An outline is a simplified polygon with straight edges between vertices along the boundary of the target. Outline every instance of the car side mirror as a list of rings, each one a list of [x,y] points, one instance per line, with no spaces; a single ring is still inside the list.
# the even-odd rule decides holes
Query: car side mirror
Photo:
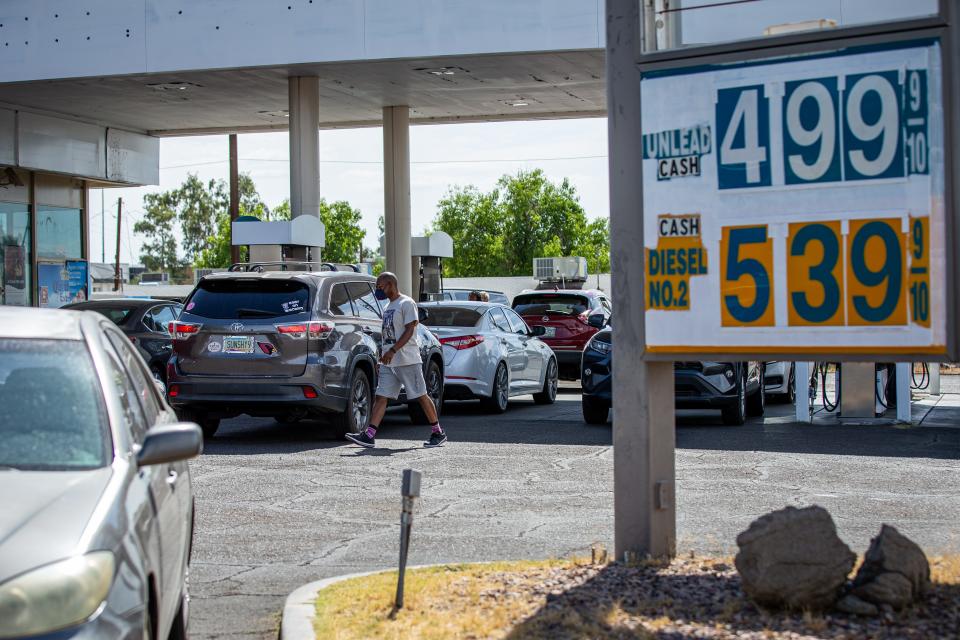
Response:
[[[155,426],[148,431],[141,447],[137,454],[137,466],[141,467],[185,460],[198,456],[203,450],[203,436],[200,427],[193,423],[175,423],[165,425]]]
[[[596,313],[588,316],[587,321],[588,325],[599,330],[604,328],[608,322],[606,318],[603,313]]]
[[[531,328],[530,336],[539,337],[546,335],[546,328],[543,326],[535,326]]]

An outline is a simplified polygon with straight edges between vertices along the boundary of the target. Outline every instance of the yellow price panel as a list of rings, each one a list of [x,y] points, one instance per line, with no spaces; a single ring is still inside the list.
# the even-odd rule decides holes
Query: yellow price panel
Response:
[[[789,225],[787,248],[788,323],[792,326],[842,326],[844,322],[842,302],[844,298],[841,221],[794,223]]]
[[[930,258],[929,217],[910,217],[909,243],[910,249],[909,253],[910,265],[907,290],[909,295],[910,319],[914,323],[927,328],[931,327],[930,320]]]
[[[773,298],[773,245],[766,225],[750,225],[744,226],[722,227],[720,265],[721,325],[727,327],[762,326],[774,326],[775,320]]]
[[[901,231],[901,218],[884,218],[871,220],[851,220],[847,240],[847,307],[848,325],[907,325],[907,310],[905,290],[905,236]]]

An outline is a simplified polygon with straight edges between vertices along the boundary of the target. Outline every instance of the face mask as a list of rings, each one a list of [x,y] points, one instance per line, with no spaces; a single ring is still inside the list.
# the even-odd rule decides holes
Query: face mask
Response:
[[[380,300],[384,300],[389,299],[387,295],[382,289],[378,288],[376,289],[375,290],[375,295],[376,299]]]

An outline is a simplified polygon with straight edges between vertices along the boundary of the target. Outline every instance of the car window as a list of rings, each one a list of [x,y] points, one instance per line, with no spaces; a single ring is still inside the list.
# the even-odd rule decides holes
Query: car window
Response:
[[[146,436],[146,421],[142,407],[136,398],[137,393],[130,378],[124,368],[120,357],[105,334],[101,338],[103,349],[107,356],[108,376],[112,385],[111,392],[117,394],[123,413],[124,426],[131,435],[134,443],[141,444]]]
[[[121,326],[127,319],[133,311],[133,307],[109,307],[71,306],[70,308],[78,310],[92,310],[106,317],[117,326]]]
[[[331,289],[330,306],[330,314],[338,316],[354,316],[355,312],[352,306],[350,297],[345,284],[337,284]]]
[[[523,335],[528,335],[530,332],[529,328],[518,314],[511,310],[505,309],[504,312],[507,316],[514,334],[515,333]]]
[[[493,308],[488,313],[495,327],[500,330],[511,334],[514,331],[511,327],[509,322],[503,310],[498,308]]]
[[[293,316],[308,312],[310,291],[305,283],[293,280],[237,279],[201,281],[189,299],[185,308],[188,313],[203,317],[218,319],[268,318]]]
[[[481,317],[481,313],[472,308],[451,306],[420,306],[420,322],[426,326],[435,327],[475,327]]]
[[[26,470],[67,470],[100,468],[109,464],[112,445],[103,394],[92,358],[84,342],[71,340],[0,339],[0,466]]]
[[[144,315],[143,322],[147,329],[159,333],[168,334],[168,326],[170,322],[175,321],[177,316],[170,305],[162,305],[164,306],[155,307],[149,311]]]
[[[156,398],[157,390],[151,376],[146,373],[142,359],[130,346],[129,340],[112,332],[106,332],[109,341],[120,357],[122,364],[134,386],[136,396],[142,409],[146,428],[153,426],[157,421],[161,408]]]
[[[366,282],[347,283],[347,288],[353,301],[358,316],[365,319],[380,320],[381,316],[380,308],[374,294],[373,288],[370,283]]]
[[[513,308],[517,313],[524,315],[572,316],[578,316],[591,308],[590,300],[583,295],[556,293],[543,293],[541,294],[527,294],[518,296],[514,299]]]

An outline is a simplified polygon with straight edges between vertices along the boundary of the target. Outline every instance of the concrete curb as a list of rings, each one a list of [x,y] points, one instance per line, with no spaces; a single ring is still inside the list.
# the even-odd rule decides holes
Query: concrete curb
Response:
[[[332,585],[346,580],[388,572],[394,569],[381,570],[343,575],[312,582],[304,585],[295,590],[286,598],[280,626],[280,640],[315,640],[316,636],[314,631],[313,622],[315,615],[315,604],[318,592]]]
[[[337,576],[308,583],[295,590],[286,598],[281,620],[279,640],[316,640],[313,625],[313,621],[315,617],[315,604],[318,593],[322,590],[342,581],[396,571],[396,567],[378,570]],[[492,561],[439,563],[422,565],[408,566],[407,571],[457,565],[480,565],[491,564],[502,561],[494,560]]]

